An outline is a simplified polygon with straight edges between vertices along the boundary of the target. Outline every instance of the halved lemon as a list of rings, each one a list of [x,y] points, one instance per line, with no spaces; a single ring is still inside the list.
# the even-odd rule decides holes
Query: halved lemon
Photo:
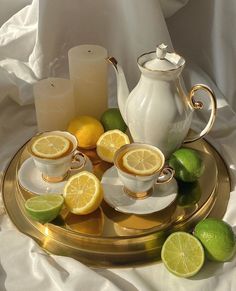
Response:
[[[105,161],[112,163],[116,151],[122,146],[130,143],[129,137],[126,134],[119,130],[110,130],[101,135],[97,143],[97,153],[100,158]]]
[[[36,155],[43,158],[57,158],[65,154],[69,149],[70,145],[70,141],[66,138],[62,136],[58,135],[46,135],[48,136],[44,136],[40,137],[34,141],[31,147],[32,152]]]
[[[69,179],[64,188],[64,195],[65,203],[70,212],[77,214],[83,215],[88,214],[96,210],[99,206],[103,198],[103,192],[101,184],[97,177],[92,173],[85,171],[83,171],[75,175],[74,175]]]
[[[159,153],[153,150],[142,148],[137,148],[132,150],[131,150],[124,154],[122,161],[123,162],[123,166],[129,171],[135,174],[144,175],[148,175],[153,173],[158,170],[161,166],[162,165],[162,161],[161,157]]]

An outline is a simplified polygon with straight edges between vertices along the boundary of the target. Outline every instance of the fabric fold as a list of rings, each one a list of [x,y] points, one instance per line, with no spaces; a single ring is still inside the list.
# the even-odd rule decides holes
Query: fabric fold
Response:
[[[88,1],[76,0],[67,1],[63,0],[33,0],[31,4],[24,7],[3,24],[0,30],[0,69],[5,71],[2,77],[0,73],[0,84],[5,83],[5,89],[0,94],[1,99],[8,95],[20,105],[33,104],[32,84],[40,79],[50,77],[68,77],[68,51],[71,47],[84,43],[92,43],[102,45],[107,48],[110,54],[116,56],[123,66],[126,73],[130,88],[134,87],[139,77],[139,72],[136,63],[137,56],[146,51],[155,50],[156,44],[164,42],[171,46],[171,42],[165,21],[164,15],[170,16],[186,4],[188,0],[175,0],[161,1],[161,6],[158,0],[150,0],[145,2],[140,0],[121,1],[111,0]]]

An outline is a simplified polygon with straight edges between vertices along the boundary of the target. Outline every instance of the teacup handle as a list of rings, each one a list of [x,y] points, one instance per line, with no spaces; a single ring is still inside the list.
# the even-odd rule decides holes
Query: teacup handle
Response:
[[[165,166],[162,170],[159,177],[157,179],[156,184],[162,184],[170,182],[174,176],[175,172],[173,168],[169,166]]]
[[[193,142],[201,138],[207,134],[211,129],[214,123],[216,115],[217,103],[215,95],[211,89],[207,86],[202,84],[197,84],[192,87],[192,88],[189,95],[190,99],[190,105],[191,105],[193,109],[202,109],[203,107],[203,103],[199,101],[195,101],[194,98],[195,92],[199,90],[202,90],[208,93],[209,98],[210,96],[211,106],[211,113],[208,122],[205,127],[201,132],[197,134],[193,137],[190,137],[185,140],[184,143],[188,143]]]
[[[79,151],[75,151],[74,155],[73,153],[71,168],[70,166],[70,170],[78,170],[82,169],[85,165],[87,160],[87,158],[83,153]]]

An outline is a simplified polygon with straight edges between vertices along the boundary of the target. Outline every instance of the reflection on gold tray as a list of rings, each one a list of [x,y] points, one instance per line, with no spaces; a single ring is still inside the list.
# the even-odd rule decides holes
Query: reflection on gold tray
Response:
[[[96,267],[116,267],[149,263],[159,260],[161,247],[167,235],[175,230],[186,230],[190,231],[199,220],[209,215],[217,217],[222,217],[227,207],[230,190],[230,182],[228,172],[223,160],[211,145],[202,139],[188,146],[199,150],[204,160],[206,167],[203,175],[198,182],[191,184],[179,184],[179,189],[177,200],[166,208],[158,212],[146,215],[125,214],[116,211],[103,201],[99,209],[93,213],[85,216],[77,216],[69,213],[67,209],[63,208],[59,217],[51,223],[43,225],[28,218],[24,209],[25,200],[34,195],[21,188],[17,181],[17,173],[24,160],[29,157],[25,146],[17,153],[10,163],[3,180],[2,191],[5,207],[10,218],[20,231],[32,237],[44,249],[54,254],[70,256],[88,265]],[[103,172],[112,165],[101,161],[94,151],[85,151],[93,163],[94,173],[101,179]]]

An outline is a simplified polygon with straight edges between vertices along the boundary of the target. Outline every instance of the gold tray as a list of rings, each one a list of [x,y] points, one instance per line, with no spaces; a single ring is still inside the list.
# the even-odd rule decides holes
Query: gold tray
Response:
[[[136,215],[119,213],[103,202],[98,210],[87,216],[78,216],[70,214],[65,207],[58,218],[52,222],[43,225],[30,219],[25,213],[24,202],[33,195],[20,187],[17,180],[18,170],[24,160],[29,157],[25,146],[18,151],[11,161],[4,175],[2,186],[3,198],[6,210],[11,220],[20,231],[33,238],[42,248],[50,253],[60,255],[72,257],[90,266],[97,267],[114,267],[145,264],[159,261],[162,244],[169,233],[179,230],[191,231],[196,223],[207,216],[222,217],[227,207],[230,190],[230,180],[225,163],[215,149],[204,140],[193,143],[187,146],[199,150],[206,165],[205,172],[196,184],[179,184],[179,191],[176,201],[162,211],[146,215]],[[86,151],[93,164],[94,173],[100,178],[106,169],[112,165],[99,160],[94,151]]]

